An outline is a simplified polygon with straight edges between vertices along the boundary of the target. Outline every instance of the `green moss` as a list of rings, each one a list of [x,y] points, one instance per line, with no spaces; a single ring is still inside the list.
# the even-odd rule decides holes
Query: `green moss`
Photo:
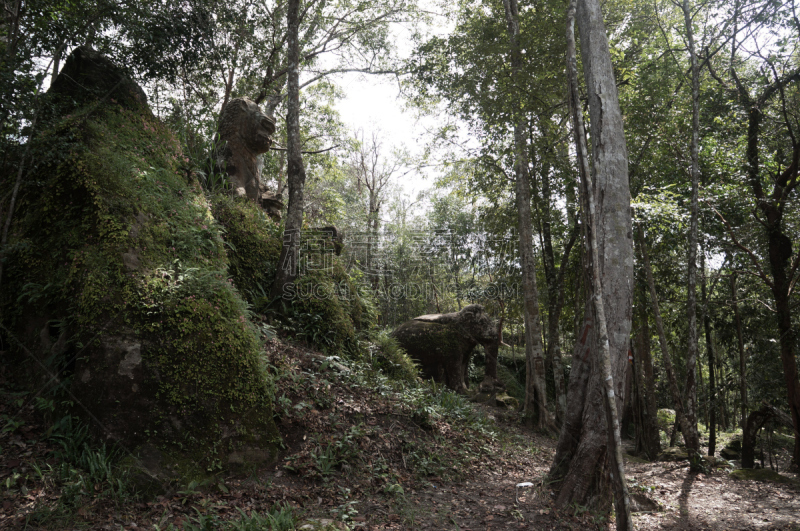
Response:
[[[74,352],[85,347],[78,361],[95,370],[102,369],[104,338],[131,337],[141,345],[142,364],[156,389],[154,407],[148,412],[145,438],[195,450],[200,461],[212,463],[223,459],[209,450],[232,452],[236,445],[273,447],[277,438],[270,401],[271,385],[261,364],[259,336],[248,318],[247,306],[231,280],[222,227],[213,218],[208,201],[199,186],[186,180],[178,167],[183,160],[179,144],[170,131],[145,109],[137,111],[110,105],[67,118],[40,138],[34,151],[41,154],[40,163],[23,193],[10,237],[2,296],[4,325],[17,332],[29,348],[41,350],[38,331],[32,328],[30,315],[65,323]],[[241,281],[264,260],[275,254],[275,239],[264,242],[245,238],[248,224],[257,223],[248,209],[239,209],[245,219],[233,230],[226,228],[243,247],[254,246],[252,262],[239,261],[231,270]],[[126,405],[101,400],[91,405],[95,415],[120,422],[126,416]],[[230,202],[220,199],[221,212],[235,211]],[[223,438],[230,447],[217,448]]]
[[[281,240],[282,226],[272,220],[254,203],[243,198],[233,198],[226,194],[217,194],[212,197],[212,211],[215,218],[223,227],[229,262],[229,272],[240,292],[245,295],[250,303],[256,306],[263,305],[273,282],[282,244]]]
[[[672,428],[675,422],[675,411],[670,409],[659,409],[657,412],[657,422],[660,429],[664,431],[669,432]]]
[[[379,370],[385,374],[391,379],[408,382],[415,382],[419,377],[419,371],[417,366],[404,349],[399,344],[397,340],[385,331],[382,331],[375,335],[374,339],[375,347],[372,351],[371,359],[373,367]]]
[[[524,400],[524,388],[512,371],[509,368],[502,364],[498,363],[497,370],[497,377],[504,385],[508,394],[520,401]]]
[[[288,307],[288,313],[300,337],[307,340],[325,352],[344,354],[355,356],[361,354],[357,339],[357,332],[372,326],[372,319],[360,288],[347,274],[339,260],[335,257],[330,268],[325,270],[315,270],[307,272],[287,289],[284,300]]]

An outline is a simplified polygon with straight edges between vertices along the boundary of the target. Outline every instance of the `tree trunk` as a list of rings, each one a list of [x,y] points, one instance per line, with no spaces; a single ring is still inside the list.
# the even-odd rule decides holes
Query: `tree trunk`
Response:
[[[637,232],[642,253],[642,258],[650,293],[651,304],[657,330],[663,360],[676,413],[676,426],[680,425],[685,444],[688,449],[687,435],[689,431],[688,422],[684,413],[683,401],[679,389],[676,376],[667,342],[662,319],[650,261],[643,230],[640,225]],[[672,433],[670,445],[674,445],[676,430],[674,429]]]
[[[547,165],[542,172],[542,196],[540,201],[542,214],[541,231],[545,270],[548,289],[548,317],[545,361],[553,375],[556,400],[556,420],[559,425],[563,422],[566,406],[566,383],[564,377],[559,342],[560,342],[559,325],[564,304],[565,294],[564,283],[571,250],[578,235],[578,228],[577,223],[570,232],[569,238],[564,248],[560,264],[556,271],[552,241],[551,220],[551,190],[549,172]]]
[[[54,53],[53,60],[53,65],[51,79],[51,85],[54,83],[60,71],[60,64],[65,45],[60,43],[56,48]]]
[[[657,409],[653,363],[650,345],[650,333],[649,322],[646,307],[646,286],[639,293],[636,316],[638,314],[639,332],[634,339],[635,349],[633,357],[634,372],[639,402],[639,426],[637,426],[637,451],[642,452],[651,460],[655,460],[660,451],[660,439],[657,415]]]
[[[271,294],[273,298],[284,296],[285,289],[298,275],[299,248],[300,232],[302,228],[303,216],[304,186],[306,177],[301,150],[299,115],[300,108],[299,97],[299,62],[300,48],[299,44],[300,0],[288,0],[287,9],[287,59],[288,63],[287,84],[287,180],[289,194],[282,249]]]
[[[739,386],[741,406],[741,426],[743,430],[746,425],[748,412],[747,401],[746,362],[741,319],[739,312],[737,282],[735,271],[730,278],[732,301],[736,326],[737,342],[739,357]]]
[[[531,215],[531,199],[528,164],[526,158],[524,116],[517,110],[514,114],[515,172],[521,261],[523,285],[525,331],[526,366],[526,391],[524,405],[524,411],[530,416],[536,415],[536,428],[542,430],[551,430],[552,424],[547,407],[541,323],[533,248],[533,235]],[[505,15],[508,28],[513,82],[520,81],[519,76],[522,66],[522,58],[518,43],[519,33],[517,0],[504,0]]]
[[[574,503],[608,509],[612,488],[618,529],[633,529],[622,459],[618,416],[623,400],[623,379],[628,357],[631,321],[633,263],[631,233],[630,194],[628,182],[626,145],[606,34],[599,5],[596,0],[584,0],[576,7],[586,84],[589,89],[589,102],[593,147],[592,152],[593,174],[589,170],[578,91],[574,33],[575,0],[569,4],[566,30],[569,89],[579,163],[586,199],[588,224],[586,230],[592,268],[592,301],[587,301],[583,331],[574,351],[568,395],[567,412],[549,477],[557,487],[556,505],[562,507]]]
[[[684,435],[692,469],[696,470],[699,466],[699,436],[697,430],[697,411],[696,369],[698,350],[697,318],[696,313],[696,265],[698,222],[699,154],[699,67],[696,54],[691,14],[687,0],[683,0],[682,6],[687,37],[688,51],[690,56],[692,76],[692,128],[690,148],[691,156],[691,182],[692,188],[691,197],[688,259],[687,306],[688,336],[688,348],[686,365],[685,408],[685,415],[687,419],[687,426],[681,428],[691,430]]]
[[[791,255],[791,240],[783,234],[779,222],[771,224],[769,236],[769,256],[773,279],[772,289],[778,321],[779,341],[784,377],[787,388],[789,408],[793,422],[795,439],[792,462],[795,469],[800,465],[800,381],[798,381],[797,364],[794,350],[795,342],[795,332],[792,326],[791,317],[791,305],[789,293],[790,280],[786,272],[786,257]]]
[[[787,196],[798,184],[797,175],[800,156],[800,146],[793,142],[793,162],[786,170],[773,178],[775,188],[770,196],[766,196],[762,188],[759,157],[760,124],[764,116],[759,106],[765,104],[769,91],[777,88],[773,84],[765,89],[764,94],[757,102],[751,102],[749,94],[740,89],[740,97],[749,103],[747,151],[747,165],[748,177],[764,219],[760,221],[767,231],[768,255],[772,279],[769,283],[773,295],[777,320],[781,358],[788,397],[788,402],[794,426],[795,441],[792,462],[794,467],[800,466],[800,391],[795,354],[795,335],[791,321],[791,308],[789,291],[792,280],[787,273],[788,262],[792,255],[792,240],[783,233],[782,220],[783,210]]]
[[[777,420],[786,427],[791,428],[793,424],[793,420],[788,415],[774,407],[765,403],[760,409],[752,412],[747,419],[743,430],[742,451],[741,458],[742,468],[753,468],[755,460],[755,445],[758,432],[768,420],[773,419]]]
[[[634,376],[632,364],[629,359],[624,376],[624,399],[620,421],[620,428],[621,438],[631,439],[629,435],[632,424],[635,430],[638,421],[635,418],[636,414],[635,407],[635,403],[638,399],[634,382]],[[631,347],[630,353],[633,352]]]
[[[708,310],[707,278],[705,264],[705,257],[704,252],[701,255],[702,282],[701,287],[702,306],[703,308],[702,313],[708,358],[709,376],[707,405],[708,411],[708,425],[709,433],[708,456],[714,456],[716,451],[716,430],[717,420],[716,416],[717,406],[717,394],[715,376],[715,367],[716,363],[715,358],[714,346]]]

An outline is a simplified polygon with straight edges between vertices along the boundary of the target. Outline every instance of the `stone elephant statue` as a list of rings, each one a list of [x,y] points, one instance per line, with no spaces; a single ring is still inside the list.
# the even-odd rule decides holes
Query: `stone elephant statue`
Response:
[[[466,392],[467,372],[471,356],[475,347],[479,344],[483,345],[487,354],[486,367],[487,380],[496,382],[498,349],[502,342],[497,322],[491,318],[480,304],[472,304],[455,313],[424,315],[402,324],[397,328],[391,334],[413,359],[419,363],[424,376],[443,383],[449,388],[458,392]]]

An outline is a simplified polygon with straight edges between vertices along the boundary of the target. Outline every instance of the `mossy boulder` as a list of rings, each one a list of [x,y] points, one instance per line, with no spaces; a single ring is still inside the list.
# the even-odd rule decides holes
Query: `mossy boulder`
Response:
[[[675,410],[669,409],[659,409],[657,412],[657,421],[659,429],[667,433],[670,433],[670,431],[674,425],[676,416]]]
[[[4,354],[33,387],[48,382],[102,438],[119,442],[131,450],[153,444],[164,455],[189,455],[188,461],[207,470],[273,458],[279,437],[272,419],[271,387],[262,364],[259,335],[248,319],[247,307],[228,274],[229,262],[220,228],[200,187],[188,181],[178,166],[185,161],[178,141],[145,105],[130,97],[120,106],[111,98],[103,98],[77,106],[38,135],[30,149],[36,163],[22,188],[5,255],[3,287],[0,297],[3,324],[10,332],[3,343],[15,345]],[[6,194],[8,183],[4,180],[0,195]]]
[[[373,340],[373,346],[369,348],[370,359],[372,367],[378,369],[391,379],[406,382],[416,382],[419,378],[419,370],[415,363],[397,341],[394,337],[390,336],[387,332],[383,331],[376,334]]]
[[[658,461],[675,461],[688,460],[689,458],[688,453],[686,449],[682,447],[668,447],[663,450],[661,454],[657,458]]]
[[[357,339],[357,332],[368,328],[373,324],[374,318],[371,301],[365,289],[348,275],[339,257],[333,256],[325,268],[308,270],[285,290],[282,299],[286,312],[299,337],[307,341],[326,353],[357,356],[361,354]]]
[[[273,220],[253,202],[243,198],[235,198],[225,194],[215,194],[211,199],[213,216],[221,228],[228,260],[228,272],[239,292],[252,304],[257,308],[269,303],[268,294],[274,279],[282,245],[281,236],[283,227]]]
[[[738,480],[759,481],[764,482],[768,481],[786,484],[797,485],[796,481],[786,476],[784,476],[770,469],[741,469],[735,470],[730,473],[730,477]]]

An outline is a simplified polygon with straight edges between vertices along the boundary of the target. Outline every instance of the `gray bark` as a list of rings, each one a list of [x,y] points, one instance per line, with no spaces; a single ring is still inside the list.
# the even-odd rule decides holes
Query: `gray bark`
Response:
[[[514,134],[516,197],[518,213],[518,224],[523,285],[526,359],[526,391],[523,410],[530,416],[537,415],[537,429],[546,430],[552,429],[552,422],[547,407],[541,318],[540,314],[533,247],[533,235],[531,213],[530,179],[526,154],[524,117],[517,108],[514,118]],[[519,81],[519,75],[522,65],[522,59],[518,43],[519,33],[517,0],[503,0],[508,30],[513,81]]]
[[[737,336],[737,343],[739,358],[739,386],[741,405],[741,427],[743,430],[746,426],[748,413],[747,398],[746,369],[746,359],[744,346],[742,325],[738,305],[738,294],[736,274],[734,273],[730,278],[732,300]]]
[[[606,34],[599,3],[595,0],[582,0],[576,9],[592,127],[592,169],[590,173],[577,88],[574,30],[575,0],[568,6],[567,29],[567,68],[579,164],[584,185],[588,223],[586,230],[591,272],[592,302],[587,301],[583,331],[574,351],[566,415],[550,476],[559,487],[555,505],[562,507],[573,502],[608,509],[609,476],[613,491],[618,529],[633,529],[621,453],[619,417],[624,400],[624,379],[629,348],[632,304],[633,255],[626,145]]]
[[[698,153],[699,139],[699,67],[695,50],[694,36],[688,0],[683,0],[682,6],[692,71],[692,132],[690,148],[691,156],[691,182],[692,186],[691,197],[688,261],[687,304],[688,338],[688,348],[686,365],[687,379],[685,389],[685,413],[689,432],[684,435],[692,466],[695,470],[699,465],[699,436],[697,430],[697,414],[696,369],[698,350],[696,287],[697,265],[696,267],[698,219],[699,157]]]
[[[287,6],[287,57],[288,63],[287,86],[287,180],[289,195],[285,224],[283,245],[271,294],[273,298],[283,296],[285,288],[297,277],[300,232],[302,228],[303,214],[304,188],[306,176],[301,151],[299,116],[300,105],[299,100],[299,64],[300,48],[299,44],[300,0],[289,0]]]
[[[662,357],[667,374],[669,387],[676,413],[676,427],[680,425],[686,446],[688,447],[687,436],[689,432],[688,422],[685,415],[683,402],[677,382],[677,377],[673,366],[670,352],[668,346],[662,318],[661,317],[658,299],[646,242],[644,236],[643,228],[639,227],[638,232],[642,253],[643,264],[646,274],[650,293],[651,305],[656,325]],[[674,439],[676,430],[673,430],[672,438]]]
[[[646,288],[638,291],[639,295],[636,314],[639,321],[639,332],[635,339],[635,351],[633,356],[634,372],[636,379],[638,399],[639,423],[637,430],[637,451],[644,452],[649,460],[654,460],[660,452],[660,438],[657,420],[656,388],[655,384],[653,363],[650,345],[651,336],[646,305]]]
[[[703,250],[701,253],[701,259],[702,281],[701,286],[702,314],[708,359],[709,377],[707,406],[708,414],[708,421],[707,425],[709,430],[708,455],[714,457],[716,448],[717,404],[717,394],[715,373],[716,365],[713,339],[712,334],[708,306],[707,279],[705,263],[705,254]]]

